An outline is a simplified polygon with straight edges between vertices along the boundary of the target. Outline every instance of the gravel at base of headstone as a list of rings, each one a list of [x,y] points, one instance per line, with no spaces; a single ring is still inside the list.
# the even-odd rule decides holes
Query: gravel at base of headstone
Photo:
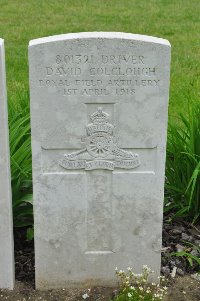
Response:
[[[116,266],[123,269],[131,265],[139,274],[143,265],[147,265],[155,271],[155,280],[160,272],[164,179],[170,63],[170,45],[168,41],[152,37],[122,33],[95,33],[79,33],[43,38],[31,41],[29,47],[33,169],[36,275],[36,287],[44,289],[75,286],[112,285],[117,283],[114,271]]]
[[[4,40],[0,39],[0,288],[4,288],[13,289],[14,283],[14,266],[13,233],[12,208],[11,185],[10,165],[9,142],[8,124],[7,107],[6,79],[5,68]]]
[[[161,262],[162,266],[161,270],[162,274],[166,276],[170,275],[174,267],[178,268],[177,269],[176,274],[181,276],[189,274],[195,274],[195,272],[199,272],[199,267],[198,258],[200,258],[199,246],[199,242],[200,226],[197,225],[195,226],[191,224],[184,219],[180,218],[173,219],[173,215],[171,214],[165,214],[164,218],[163,229],[163,234],[162,245],[163,243],[162,252],[162,258]],[[177,256],[181,254],[182,252],[182,256]],[[183,255],[185,251],[185,257]],[[192,265],[190,264],[192,259]]]

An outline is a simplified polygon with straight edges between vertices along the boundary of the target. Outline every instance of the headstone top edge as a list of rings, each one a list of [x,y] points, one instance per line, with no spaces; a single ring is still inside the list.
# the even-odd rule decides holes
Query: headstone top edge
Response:
[[[136,34],[120,32],[82,32],[78,33],[73,33],[63,34],[46,37],[35,39],[30,41],[29,43],[29,47],[41,45],[39,44],[46,44],[46,43],[62,41],[67,40],[93,38],[98,38],[119,39],[123,39],[139,41],[144,42],[148,42],[152,43],[159,44],[171,47],[171,45],[169,41],[165,39],[155,37],[151,36]]]

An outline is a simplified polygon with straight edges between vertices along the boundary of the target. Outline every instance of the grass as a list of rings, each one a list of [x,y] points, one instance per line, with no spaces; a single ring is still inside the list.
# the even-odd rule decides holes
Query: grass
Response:
[[[30,238],[31,236],[33,221],[32,194],[32,177],[31,154],[31,146],[30,123],[30,119],[29,106],[27,105],[29,96],[27,92],[25,92],[19,96],[19,102],[9,102],[10,120],[9,124],[10,130],[10,150],[12,177],[11,179],[12,183],[13,209],[13,217],[14,227],[29,227],[28,233]]]
[[[187,107],[187,96],[190,90],[195,88],[193,84],[196,80],[199,74],[200,66],[200,54],[199,50],[200,42],[199,36],[200,28],[200,20],[199,16],[200,6],[200,0],[194,0],[190,1],[186,0],[128,0],[62,0],[56,1],[48,0],[0,0],[0,36],[5,39],[6,45],[7,74],[8,92],[9,100],[14,98],[18,102],[18,95],[28,90],[28,67],[27,48],[29,40],[40,37],[64,33],[87,31],[119,31],[136,33],[162,37],[168,39],[172,45],[172,59],[170,101],[170,115],[176,115],[177,112],[184,111]]]
[[[176,216],[186,217],[193,222],[196,222],[200,220],[200,102],[194,102],[193,95],[188,108],[188,114],[187,119],[184,114],[181,114],[177,122],[170,122],[168,130],[168,145],[167,150],[166,173],[167,180],[166,183],[166,191],[169,196],[169,200],[167,199],[168,206],[165,207],[165,210],[169,210],[174,209]]]

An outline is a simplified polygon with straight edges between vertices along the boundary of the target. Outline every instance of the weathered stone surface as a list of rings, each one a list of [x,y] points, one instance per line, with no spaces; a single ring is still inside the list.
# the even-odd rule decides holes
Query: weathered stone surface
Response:
[[[72,286],[111,285],[116,281],[114,273],[115,267],[124,268],[132,265],[139,273],[143,264],[147,264],[159,275],[160,265],[162,217],[165,158],[169,80],[170,58],[170,44],[167,40],[144,36],[121,33],[80,33],[49,37],[31,41],[29,49],[31,106],[32,132],[35,232],[36,272],[36,288],[46,288]]]
[[[14,285],[14,267],[13,244],[13,233],[12,210],[11,184],[10,169],[9,146],[8,124],[7,109],[7,100],[6,85],[5,64],[4,45],[4,41],[0,38],[0,288],[7,288],[12,289]]]

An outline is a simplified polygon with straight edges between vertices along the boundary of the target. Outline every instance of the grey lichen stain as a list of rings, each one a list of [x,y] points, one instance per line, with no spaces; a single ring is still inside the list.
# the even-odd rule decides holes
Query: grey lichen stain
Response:
[[[146,139],[145,142],[145,146],[148,148],[154,147],[155,146],[154,141],[155,140],[151,137],[150,137]]]
[[[52,246],[56,249],[60,248],[61,244],[61,240],[59,239],[50,239],[49,242],[51,245]]]
[[[141,237],[144,237],[146,234],[146,232],[144,228],[144,225],[138,225],[133,231],[133,235]]]

